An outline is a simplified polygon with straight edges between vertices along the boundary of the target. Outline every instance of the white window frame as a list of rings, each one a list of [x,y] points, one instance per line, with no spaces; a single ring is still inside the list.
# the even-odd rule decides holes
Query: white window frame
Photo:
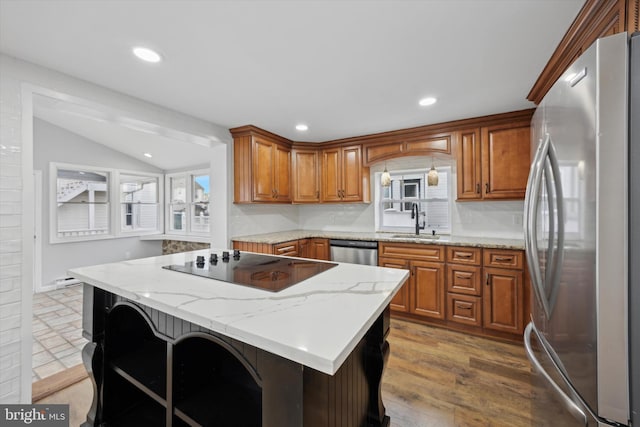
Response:
[[[172,173],[165,174],[165,192],[167,201],[165,205],[165,235],[188,236],[209,236],[211,232],[211,227],[210,223],[207,231],[192,231],[193,226],[192,221],[195,205],[202,203],[193,201],[193,177],[199,175],[208,175],[211,183],[210,169],[195,169]],[[171,184],[172,178],[181,178],[185,178],[186,185],[185,194],[185,225],[183,230],[171,230],[171,224],[172,219],[171,210],[172,205],[171,196]],[[211,210],[211,199],[208,203]],[[208,219],[211,220],[211,214]]]
[[[381,172],[375,174],[374,208],[376,221],[375,222],[376,230],[382,232],[398,232],[415,233],[415,226],[385,226],[383,220],[384,211],[383,206],[384,203],[397,203],[401,207],[398,213],[410,215],[409,211],[402,209],[405,202],[409,201],[422,203],[431,201],[446,200],[448,203],[448,227],[436,227],[428,225],[428,211],[427,218],[421,217],[420,222],[424,219],[426,223],[426,227],[420,233],[427,233],[434,229],[439,234],[451,234],[452,230],[452,214],[454,198],[452,196],[452,170],[451,166],[442,166],[437,168],[438,174],[446,174],[447,184],[447,199],[430,199],[425,197],[417,199],[413,198],[383,199],[384,189],[381,184],[380,180]],[[426,170],[421,170],[411,169],[409,170],[398,170],[390,171],[392,176],[402,175],[421,174],[426,175]],[[424,186],[428,185],[425,175]],[[426,187],[422,190],[426,194]]]
[[[54,162],[49,163],[49,240],[51,244],[100,240],[156,234],[161,234],[164,221],[164,196],[161,190],[164,186],[163,175],[154,173],[124,170],[94,166]],[[95,234],[59,237],[58,232],[57,186],[57,178],[59,169],[70,170],[89,171],[107,174],[108,196],[109,232],[104,234]],[[127,175],[133,175],[154,177],[158,179],[158,220],[156,230],[134,231],[123,231],[122,226],[120,192],[120,173]]]
[[[161,234],[163,230],[164,220],[164,175],[155,173],[125,170],[115,170],[114,173],[117,186],[117,194],[114,194],[116,214],[116,222],[117,228],[116,234],[120,236],[140,236],[157,234]],[[121,206],[125,203],[121,201],[120,194],[121,175],[147,177],[156,179],[157,185],[157,203],[156,201],[157,216],[156,229],[140,230],[126,230],[123,223],[124,218],[121,212]]]

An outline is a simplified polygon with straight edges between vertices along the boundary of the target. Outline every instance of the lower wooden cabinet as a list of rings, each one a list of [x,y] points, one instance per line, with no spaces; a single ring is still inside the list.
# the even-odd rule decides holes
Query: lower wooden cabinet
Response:
[[[309,258],[330,261],[330,255],[329,239],[319,238],[309,238],[289,241],[276,244],[238,241],[232,241],[232,245],[233,249],[237,249],[243,251],[286,256]]]
[[[411,289],[410,308],[410,312],[423,317],[441,319],[445,319],[445,283],[444,264],[440,263],[420,261],[410,261],[411,272],[410,291]]]
[[[499,331],[522,334],[524,328],[523,315],[523,272],[520,270],[512,270],[489,267],[485,267],[485,286],[483,298],[484,318],[483,326],[486,328]]]
[[[525,306],[527,287],[524,278],[524,253],[518,250],[488,249],[416,244],[379,242],[379,266],[408,269],[412,272],[409,280],[391,301],[391,311],[397,316],[483,335],[509,339],[521,339],[527,312]]]
[[[411,278],[410,278],[395,295],[390,304],[391,310],[397,312],[409,312],[409,289]],[[382,257],[379,257],[378,265],[383,267],[403,269],[409,269],[409,262],[406,260]]]

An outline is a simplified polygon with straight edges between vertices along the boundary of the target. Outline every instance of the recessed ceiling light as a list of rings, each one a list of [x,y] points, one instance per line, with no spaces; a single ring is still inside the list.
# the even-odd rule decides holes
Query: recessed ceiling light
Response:
[[[144,153],[143,155],[148,158],[152,158],[153,157],[151,153]]]
[[[419,103],[420,106],[427,106],[435,104],[437,100],[435,97],[427,97],[420,100]]]
[[[295,126],[296,130],[301,131],[306,131],[308,130],[308,126],[305,124],[298,124]]]
[[[147,62],[156,63],[161,62],[162,58],[160,54],[153,50],[145,47],[138,46],[132,49],[133,54],[140,59]]]

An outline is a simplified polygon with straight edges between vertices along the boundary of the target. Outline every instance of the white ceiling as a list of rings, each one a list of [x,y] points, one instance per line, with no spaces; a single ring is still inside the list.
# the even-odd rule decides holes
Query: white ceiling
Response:
[[[534,107],[525,97],[585,0],[498,0],[294,1],[134,0],[124,1],[0,0],[0,51],[7,54],[230,128],[250,123],[296,141],[323,141]],[[142,44],[157,49],[164,57],[162,64],[148,65],[131,56],[131,46]],[[433,95],[440,101],[432,107],[418,107],[418,99]],[[309,131],[302,134],[293,128],[300,121],[309,125]]]

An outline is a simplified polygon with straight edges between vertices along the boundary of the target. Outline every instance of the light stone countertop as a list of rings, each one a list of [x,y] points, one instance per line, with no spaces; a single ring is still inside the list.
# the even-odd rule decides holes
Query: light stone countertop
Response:
[[[231,240],[243,242],[252,242],[270,244],[276,244],[294,240],[309,238],[320,238],[354,240],[390,242],[415,243],[429,245],[440,245],[463,246],[487,248],[524,250],[524,239],[508,239],[485,237],[472,237],[441,235],[439,239],[434,240],[428,239],[428,235],[422,234],[420,239],[416,239],[413,235],[408,233],[356,232],[310,230],[291,230],[271,233],[232,237]],[[397,234],[406,234],[406,238],[392,237]]]
[[[340,263],[336,266],[279,292],[272,292],[163,269],[167,265],[182,264],[195,260],[197,255],[207,256],[212,252],[222,255],[222,248],[174,254],[71,269],[67,274],[81,281],[222,334],[328,374],[333,375],[371,327],[409,276],[408,270]]]

